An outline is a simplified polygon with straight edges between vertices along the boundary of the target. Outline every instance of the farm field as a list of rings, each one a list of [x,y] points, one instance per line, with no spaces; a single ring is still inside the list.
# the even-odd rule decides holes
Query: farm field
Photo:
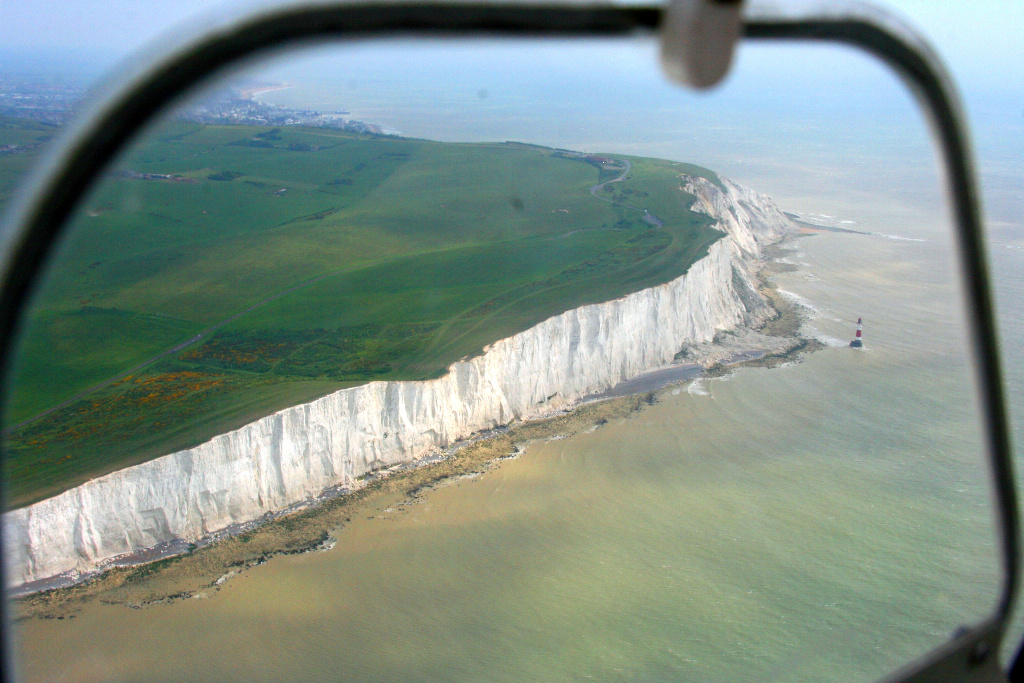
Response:
[[[170,122],[151,133],[121,159],[89,197],[61,247],[27,321],[6,408],[9,504],[18,507],[58,493],[87,479],[196,444],[282,408],[368,381],[429,378],[441,375],[450,363],[562,311],[628,294],[679,277],[720,235],[705,216],[687,210],[692,199],[680,190],[678,176],[684,171],[719,181],[711,171],[669,161],[609,155],[590,156],[517,143],[440,143],[417,139],[359,135],[326,128],[218,126]],[[0,156],[0,201],[6,201],[33,151]],[[0,126],[0,146],[46,133],[7,119]],[[591,194],[591,186],[620,176],[629,162],[628,176]],[[658,218],[645,222],[643,208]]]

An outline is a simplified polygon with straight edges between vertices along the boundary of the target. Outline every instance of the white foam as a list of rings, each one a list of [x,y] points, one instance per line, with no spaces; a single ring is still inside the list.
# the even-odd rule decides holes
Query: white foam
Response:
[[[793,303],[814,313],[818,313],[818,308],[808,300],[802,296],[793,292],[779,288],[777,291],[784,297],[791,301]]]
[[[710,396],[710,393],[705,386],[703,381],[698,379],[690,383],[687,387],[687,393],[692,396]]]
[[[916,242],[927,242],[928,240],[921,238],[914,238],[897,235],[891,235],[879,233],[873,233],[874,235],[893,240]]]
[[[823,333],[813,328],[808,328],[806,331],[807,335],[825,345],[829,347],[836,348],[848,346],[849,342],[837,338]]]
[[[231,570],[223,575],[215,581],[215,585],[222,585],[226,582],[238,574],[233,570]]]

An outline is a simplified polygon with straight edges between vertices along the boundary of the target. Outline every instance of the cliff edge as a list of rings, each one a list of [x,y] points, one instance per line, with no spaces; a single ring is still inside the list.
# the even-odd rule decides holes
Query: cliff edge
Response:
[[[586,306],[556,315],[521,333],[489,345],[480,356],[454,363],[443,377],[428,381],[371,382],[275,413],[195,447],[100,477],[59,495],[4,515],[7,573],[9,586],[91,571],[120,556],[175,540],[193,541],[235,523],[246,522],[316,496],[372,470],[418,459],[482,430],[549,413],[639,374],[670,364],[682,348],[711,341],[718,332],[760,324],[774,313],[758,292],[753,277],[763,247],[784,237],[794,227],[770,199],[722,178],[721,186],[699,177],[681,176],[681,189],[697,197],[691,208],[713,217],[724,236],[686,274],[670,282],[603,303]]]

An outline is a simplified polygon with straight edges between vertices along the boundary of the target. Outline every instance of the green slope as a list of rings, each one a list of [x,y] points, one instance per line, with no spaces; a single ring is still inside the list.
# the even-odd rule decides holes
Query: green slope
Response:
[[[86,201],[41,287],[25,331],[8,406],[11,500],[17,506],[55,494],[88,478],[198,443],[273,411],[348,386],[379,379],[420,379],[438,376],[453,361],[564,310],[621,296],[680,276],[719,236],[704,216],[687,210],[692,199],[679,189],[678,174],[698,172],[717,182],[709,171],[659,160],[634,158],[628,180],[608,186],[602,202],[589,189],[619,172],[541,147],[513,144],[450,144],[295,127],[277,129],[171,123],[136,144]],[[632,207],[647,208],[665,224],[656,228]],[[198,342],[159,356],[203,332]],[[125,378],[118,375],[160,355]],[[17,125],[0,130],[14,137]]]

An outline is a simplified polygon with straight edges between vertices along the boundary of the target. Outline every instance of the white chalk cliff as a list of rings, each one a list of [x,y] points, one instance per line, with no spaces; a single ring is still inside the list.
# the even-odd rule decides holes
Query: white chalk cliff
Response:
[[[85,572],[115,557],[176,539],[195,540],[237,522],[249,521],[307,499],[376,468],[414,460],[482,430],[546,413],[644,372],[669,364],[683,345],[710,341],[717,332],[760,321],[771,313],[751,282],[750,270],[765,244],[779,240],[792,226],[770,199],[722,179],[726,191],[703,179],[683,175],[681,188],[698,197],[692,208],[712,216],[725,235],[711,246],[707,255],[676,280],[611,301],[567,311],[514,336],[492,343],[480,356],[454,363],[444,377],[428,381],[377,382],[342,390],[312,402],[285,409],[195,447],[94,479],[75,489],[4,515],[8,585],[15,586],[69,572]]]

